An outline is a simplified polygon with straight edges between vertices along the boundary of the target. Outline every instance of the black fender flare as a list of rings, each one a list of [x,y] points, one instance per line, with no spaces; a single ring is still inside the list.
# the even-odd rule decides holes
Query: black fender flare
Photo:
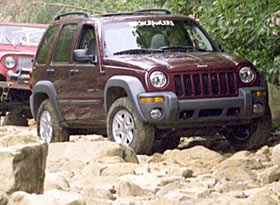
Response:
[[[119,87],[125,90],[126,93],[135,110],[138,115],[143,121],[147,121],[144,116],[139,105],[138,98],[138,94],[146,92],[146,91],[141,82],[138,78],[131,76],[120,75],[118,76],[114,76],[110,78],[107,82],[105,86],[104,99],[104,106],[106,114],[108,113],[110,106],[109,108],[108,92],[109,88],[115,87]]]
[[[32,94],[30,98],[30,106],[33,117],[36,118],[38,110],[40,105],[36,96],[38,96],[38,94],[43,94],[47,95],[55,111],[57,117],[59,121],[62,125],[67,127],[68,126],[64,123],[64,120],[59,109],[56,99],[57,93],[55,87],[51,81],[44,80],[42,81],[37,82],[33,88]]]

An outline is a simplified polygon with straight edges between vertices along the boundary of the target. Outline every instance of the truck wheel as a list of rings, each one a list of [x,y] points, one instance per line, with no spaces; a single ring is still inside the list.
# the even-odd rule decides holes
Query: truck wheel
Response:
[[[130,146],[138,154],[148,154],[152,147],[155,135],[155,128],[150,125],[145,123],[139,119],[127,97],[123,97],[116,100],[112,105],[109,110],[107,118],[107,130],[108,138],[113,141]]]
[[[69,141],[69,134],[67,130],[61,126],[60,125],[55,112],[53,108],[49,99],[45,99],[40,105],[37,116],[37,133],[41,140],[48,143],[53,142],[60,142]]]
[[[8,112],[10,113],[7,113],[4,119],[2,124],[3,126],[7,125],[20,126],[28,126],[28,122],[27,118],[26,118],[20,113]]]
[[[267,106],[264,116],[258,119],[254,119],[249,125],[245,125],[232,128],[229,130],[223,133],[226,138],[231,146],[236,150],[255,149],[256,149],[266,144],[268,139],[269,139],[271,130],[271,114],[269,106],[268,108]]]

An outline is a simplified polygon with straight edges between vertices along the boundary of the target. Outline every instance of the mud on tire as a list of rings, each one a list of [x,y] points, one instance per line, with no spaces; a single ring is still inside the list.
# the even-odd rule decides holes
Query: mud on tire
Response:
[[[155,128],[152,126],[141,121],[135,112],[132,105],[127,97],[123,97],[116,100],[112,105],[109,110],[107,117],[107,133],[110,140],[130,146],[138,154],[148,154],[152,147],[154,141],[155,133]]]
[[[54,109],[53,108],[49,99],[45,99],[40,105],[36,119],[37,125],[37,133],[41,140],[48,142],[60,142],[69,141],[69,134],[67,130],[60,125],[58,120]]]

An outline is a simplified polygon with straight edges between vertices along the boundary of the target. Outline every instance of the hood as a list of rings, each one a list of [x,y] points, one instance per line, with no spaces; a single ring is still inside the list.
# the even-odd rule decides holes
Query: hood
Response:
[[[175,52],[169,52],[167,53],[162,53],[143,55],[122,55],[114,56],[108,59],[107,63],[115,66],[135,68],[138,69],[143,69],[148,71],[153,68],[163,68],[167,69],[171,72],[183,71],[206,70],[221,70],[234,69],[238,67],[242,63],[247,61],[239,57],[234,56],[219,52],[193,52],[189,53]]]
[[[0,44],[0,57],[7,54],[22,55],[32,55],[34,56],[36,52],[37,48],[37,47],[22,46],[18,46],[6,45]]]

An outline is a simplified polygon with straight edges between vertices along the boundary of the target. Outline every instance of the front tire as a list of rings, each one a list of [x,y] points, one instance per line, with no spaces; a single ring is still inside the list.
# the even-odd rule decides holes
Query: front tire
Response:
[[[226,138],[231,146],[236,150],[242,150],[257,149],[266,144],[270,136],[271,130],[271,114],[270,109],[267,105],[267,107],[264,114],[261,118],[257,119],[253,119],[253,121],[248,125],[239,126],[232,128],[231,128],[223,133],[223,134]]]
[[[67,130],[59,124],[55,111],[53,108],[49,99],[45,99],[40,105],[37,116],[37,133],[41,140],[48,143],[53,142],[60,142],[69,141],[69,134]]]
[[[130,146],[137,154],[148,154],[152,147],[154,141],[155,133],[155,128],[152,126],[141,121],[135,112],[131,103],[127,97],[123,97],[116,100],[112,105],[109,110],[107,118],[107,130],[108,138],[112,141],[116,141],[116,142]]]

